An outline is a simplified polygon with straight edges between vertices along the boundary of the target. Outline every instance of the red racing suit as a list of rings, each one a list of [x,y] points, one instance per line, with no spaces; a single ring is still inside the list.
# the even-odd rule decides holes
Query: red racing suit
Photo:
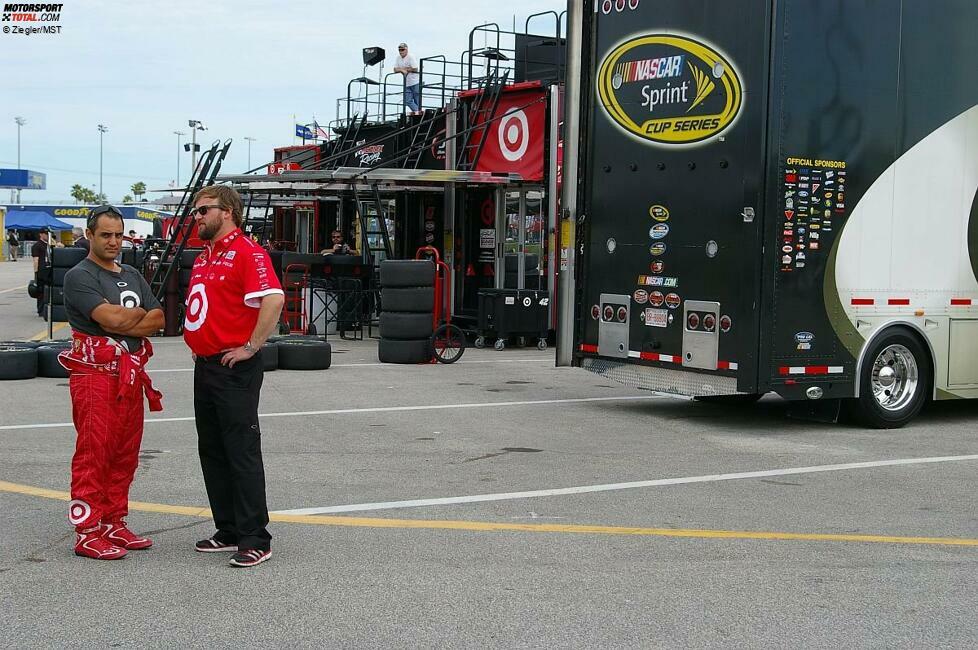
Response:
[[[149,340],[144,338],[138,351],[131,353],[112,338],[85,334],[74,330],[72,348],[59,355],[60,364],[71,372],[69,382],[74,424],[77,431],[76,448],[72,461],[69,521],[80,533],[102,523],[116,523],[128,514],[128,492],[137,467],[144,422],[143,394],[148,398],[151,411],[162,411],[162,394],[154,388],[145,370],[145,365],[154,352]]]

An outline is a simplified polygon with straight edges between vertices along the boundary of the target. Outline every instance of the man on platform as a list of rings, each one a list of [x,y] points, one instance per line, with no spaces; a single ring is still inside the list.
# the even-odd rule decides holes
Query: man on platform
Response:
[[[164,325],[164,313],[142,275],[131,266],[115,264],[123,238],[123,217],[116,208],[105,205],[92,210],[86,226],[90,248],[88,256],[65,274],[64,303],[72,334],[72,347],[59,356],[60,363],[71,372],[69,382],[74,424],[78,434],[71,469],[71,498],[68,521],[76,527],[75,555],[94,559],[111,560],[124,558],[129,550],[150,548],[152,541],[131,532],[126,525],[129,488],[137,468],[144,421],[143,395],[148,398],[151,411],[162,411],[161,394],[154,389],[144,367],[154,352],[147,336],[157,333]]]
[[[420,78],[418,64],[414,56],[409,54],[407,44],[402,42],[398,47],[398,56],[395,61],[394,72],[403,74],[404,80],[404,103],[410,108],[412,112],[418,112],[420,109]]]
[[[194,263],[186,302],[184,338],[195,357],[194,404],[200,460],[209,501],[217,531],[212,537],[196,543],[198,552],[233,552],[229,564],[245,568],[265,562],[271,555],[258,410],[263,371],[259,349],[277,326],[285,297],[267,252],[240,231],[244,207],[238,193],[228,186],[208,186],[197,192],[191,213],[198,227],[198,237],[208,244]]]

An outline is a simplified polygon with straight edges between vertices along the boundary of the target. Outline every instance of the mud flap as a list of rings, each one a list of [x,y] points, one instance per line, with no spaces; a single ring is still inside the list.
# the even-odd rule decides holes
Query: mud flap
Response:
[[[827,400],[793,400],[788,402],[787,414],[789,418],[808,421],[833,424],[838,422],[841,410],[842,399],[829,399]]]

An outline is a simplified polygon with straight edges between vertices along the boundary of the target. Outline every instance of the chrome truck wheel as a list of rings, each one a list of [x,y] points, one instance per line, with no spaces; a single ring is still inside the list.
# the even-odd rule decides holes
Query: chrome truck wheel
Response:
[[[851,402],[853,415],[862,423],[873,428],[898,428],[903,426],[919,413],[927,399],[930,387],[931,365],[929,355],[920,340],[905,328],[895,328],[879,338],[865,354],[860,379],[860,397]]]

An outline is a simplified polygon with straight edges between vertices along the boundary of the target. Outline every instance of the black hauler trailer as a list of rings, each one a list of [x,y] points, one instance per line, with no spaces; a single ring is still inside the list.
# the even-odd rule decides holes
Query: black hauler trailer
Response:
[[[847,405],[869,426],[890,428],[905,425],[928,399],[978,398],[978,67],[978,3],[973,0],[572,0],[569,61],[580,54],[580,74],[568,81],[569,124],[580,123],[575,147],[565,142],[565,166],[578,170],[577,195],[563,195],[577,241],[563,262],[573,280],[562,286],[574,304],[571,363],[631,385],[699,398],[749,400],[770,391],[832,416]]]

